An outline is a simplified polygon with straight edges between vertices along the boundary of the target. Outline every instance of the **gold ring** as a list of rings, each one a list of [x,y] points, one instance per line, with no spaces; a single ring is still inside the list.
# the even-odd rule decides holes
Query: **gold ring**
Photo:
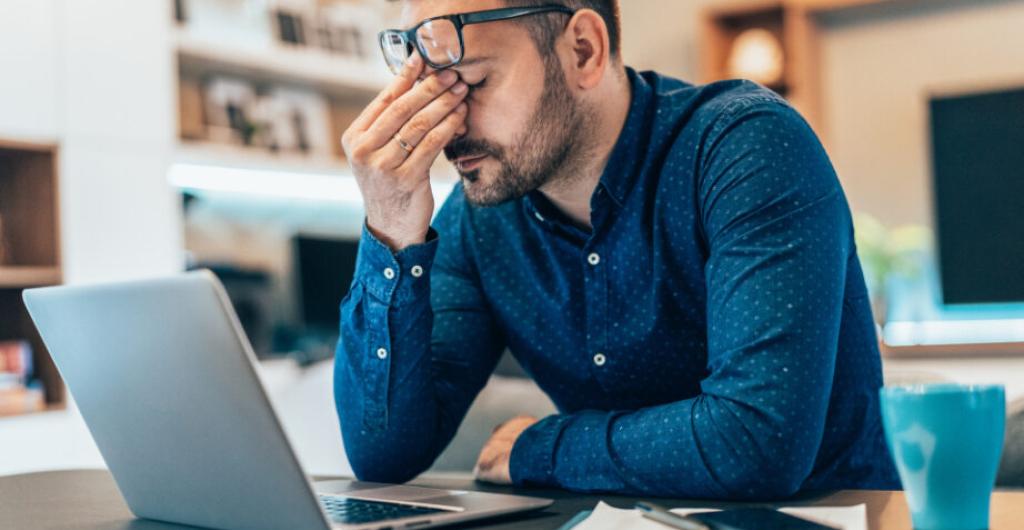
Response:
[[[412,153],[415,147],[407,142],[396,133],[394,137],[400,147],[408,153]]]

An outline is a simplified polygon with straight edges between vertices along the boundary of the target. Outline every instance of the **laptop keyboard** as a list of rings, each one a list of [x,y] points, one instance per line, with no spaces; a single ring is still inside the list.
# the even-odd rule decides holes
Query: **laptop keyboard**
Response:
[[[444,512],[445,510],[395,503],[380,502],[326,495],[320,495],[320,501],[333,522],[348,524],[357,524]]]

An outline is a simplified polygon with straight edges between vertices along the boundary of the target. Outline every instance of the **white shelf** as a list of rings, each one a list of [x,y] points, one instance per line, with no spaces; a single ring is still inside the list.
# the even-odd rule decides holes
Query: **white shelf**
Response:
[[[318,48],[307,46],[302,47],[275,43],[265,47],[248,47],[234,43],[222,43],[192,35],[186,29],[179,29],[173,34],[181,68],[185,71],[198,75],[213,74],[232,74],[260,81],[293,84],[312,87],[331,95],[371,97],[386,86],[392,77],[381,60],[375,62],[347,58]]]
[[[168,175],[168,181],[173,187],[204,193],[253,195],[283,199],[302,199],[361,204],[362,200],[356,181],[345,161],[333,158],[304,156],[295,154],[283,154],[277,155],[246,147],[195,142],[180,144]],[[438,208],[452,190],[457,178],[452,166],[440,156],[431,169],[432,185]]]
[[[185,164],[294,173],[350,175],[349,166],[344,160],[326,156],[310,156],[297,153],[273,153],[262,149],[207,142],[181,142],[178,147],[174,162]]]

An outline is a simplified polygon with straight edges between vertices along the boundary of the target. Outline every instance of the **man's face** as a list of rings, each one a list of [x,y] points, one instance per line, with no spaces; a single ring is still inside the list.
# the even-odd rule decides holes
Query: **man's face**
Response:
[[[561,66],[556,57],[542,58],[527,29],[516,21],[500,21],[464,26],[465,55],[463,62],[454,68],[472,89],[466,100],[469,110],[466,120],[467,133],[447,146],[444,154],[455,166],[462,178],[466,197],[471,203],[487,206],[518,198],[546,183],[564,168],[574,151],[573,134],[580,134],[581,114],[578,102],[567,86]],[[507,7],[501,0],[414,0],[405,3],[402,19],[402,27],[410,27],[428,17]]]

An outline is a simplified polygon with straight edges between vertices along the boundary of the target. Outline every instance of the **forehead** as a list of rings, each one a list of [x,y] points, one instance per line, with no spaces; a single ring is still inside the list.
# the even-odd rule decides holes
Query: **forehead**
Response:
[[[409,28],[425,19],[438,16],[501,8],[508,5],[502,0],[404,0],[400,22],[402,28]]]

